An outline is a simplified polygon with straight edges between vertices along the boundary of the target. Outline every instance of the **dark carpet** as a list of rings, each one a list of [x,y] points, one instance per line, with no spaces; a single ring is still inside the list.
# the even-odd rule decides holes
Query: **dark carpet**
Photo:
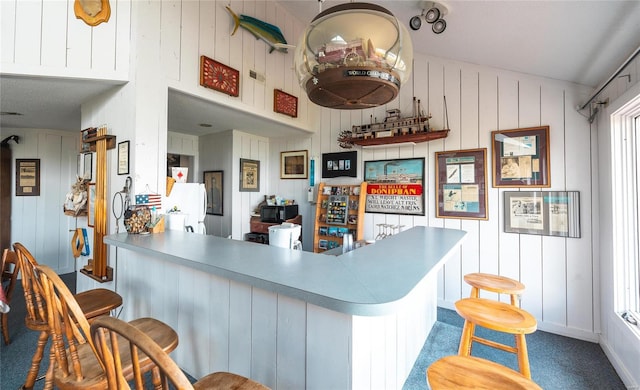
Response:
[[[555,390],[626,389],[598,344],[578,340],[540,331],[527,336],[532,379],[544,389]],[[0,341],[0,389],[18,389],[23,383],[35,349],[38,334],[24,326],[25,311],[24,296],[19,282],[14,292],[9,317],[9,327],[11,342],[8,346]],[[454,311],[438,308],[438,319],[423,348],[403,388],[405,390],[413,390],[428,389],[425,373],[428,366],[441,357],[456,354],[463,324],[463,320]],[[517,370],[517,363],[515,355],[474,343],[473,355],[500,363]],[[513,336],[490,331],[478,327],[477,332],[480,336],[490,338],[496,341],[513,345]],[[75,273],[60,275],[71,291],[75,291]],[[48,365],[48,347],[40,368],[40,375],[44,374]],[[43,380],[36,382],[34,389],[42,389],[44,384]]]

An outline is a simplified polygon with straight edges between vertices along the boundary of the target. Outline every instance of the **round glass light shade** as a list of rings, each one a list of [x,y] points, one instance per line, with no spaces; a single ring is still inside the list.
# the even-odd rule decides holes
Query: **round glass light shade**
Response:
[[[303,34],[296,48],[294,64],[300,84],[311,100],[318,105],[338,109],[359,109],[373,107],[387,103],[396,97],[402,84],[410,78],[413,56],[413,49],[408,30],[385,8],[367,3],[347,3],[327,9],[315,17]]]

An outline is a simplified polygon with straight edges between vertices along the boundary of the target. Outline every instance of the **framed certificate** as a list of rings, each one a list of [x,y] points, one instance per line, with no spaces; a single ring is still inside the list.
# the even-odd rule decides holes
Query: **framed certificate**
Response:
[[[118,144],[118,175],[122,175],[129,174],[129,151],[130,141],[124,141],[119,143]]]

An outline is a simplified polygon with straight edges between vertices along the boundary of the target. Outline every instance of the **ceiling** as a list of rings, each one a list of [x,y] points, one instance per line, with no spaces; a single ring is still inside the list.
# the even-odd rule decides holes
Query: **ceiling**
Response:
[[[608,79],[626,59],[640,47],[640,1],[588,0],[559,1],[555,0],[521,1],[512,0],[449,0],[440,2],[449,10],[445,16],[448,28],[441,34],[434,34],[425,22],[419,31],[410,30],[415,51],[423,54],[572,82],[595,88]],[[80,127],[80,103],[113,87],[113,83],[41,78],[21,78],[2,76],[0,80],[0,112],[20,112],[21,116],[4,115],[0,116],[0,127],[43,128],[77,131]],[[228,120],[220,121],[220,109],[200,99],[170,90],[169,99],[169,129],[199,135],[232,128],[245,129],[255,128],[260,119],[227,109],[224,113]],[[429,8],[434,2],[415,0],[398,0],[394,1],[370,1],[388,9],[406,25],[411,17],[420,14],[423,8]],[[319,12],[319,0],[280,0],[280,4],[304,22],[309,21]],[[321,7],[325,10],[344,1],[326,0]],[[267,123],[267,128],[283,127],[281,123]],[[212,128],[200,128],[199,123],[212,123]],[[295,44],[297,37],[287,37],[289,42]]]

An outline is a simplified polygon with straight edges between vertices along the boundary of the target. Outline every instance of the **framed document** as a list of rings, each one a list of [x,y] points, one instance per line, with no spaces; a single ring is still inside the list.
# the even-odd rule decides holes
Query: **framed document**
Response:
[[[367,183],[365,212],[370,213],[400,214],[425,216],[424,199],[424,162],[425,158],[410,158],[408,159],[400,159],[369,161],[364,161],[364,179]]]
[[[508,233],[515,233],[580,238],[579,202],[579,191],[505,191],[504,196],[504,231]]]
[[[549,144],[549,126],[535,127],[491,132],[493,159],[493,187],[550,187],[550,180],[549,169],[550,165],[549,156],[550,151]]]
[[[308,176],[308,150],[301,150],[299,151],[295,151],[281,152],[280,175],[280,179],[306,179]]]
[[[486,166],[486,148],[465,150],[440,152],[436,152],[436,181],[437,195],[436,216],[440,218],[452,218],[488,220],[487,205],[486,180],[487,171]]]
[[[118,175],[124,175],[129,174],[129,151],[130,141],[124,141],[119,143],[118,144]]]
[[[40,196],[40,159],[16,159],[16,196]]]
[[[259,192],[260,188],[260,161],[256,160],[244,159],[240,159],[240,181],[239,192]]]

